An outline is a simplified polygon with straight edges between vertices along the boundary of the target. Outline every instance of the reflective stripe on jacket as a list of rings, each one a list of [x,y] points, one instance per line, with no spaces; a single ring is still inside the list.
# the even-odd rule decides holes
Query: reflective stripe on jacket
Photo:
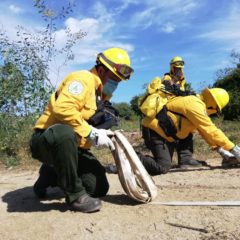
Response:
[[[207,143],[213,148],[220,147],[224,148],[226,150],[230,150],[234,147],[234,143],[230,141],[222,131],[216,127],[212,120],[208,116],[206,112],[206,107],[205,103],[196,96],[192,96],[180,97],[176,97],[170,100],[166,105],[169,111],[168,113],[177,129],[177,133],[176,135],[179,139],[183,139],[187,137],[190,132],[197,130],[202,136]],[[174,139],[166,136],[161,128],[158,124],[158,120],[145,117],[142,122],[143,126],[150,128],[156,132],[165,139],[170,142],[174,142]],[[181,114],[181,116],[175,113]]]
[[[56,92],[52,94],[49,102],[44,112],[41,116],[36,123],[34,128],[43,129],[47,129],[48,127],[58,123],[70,125],[76,133],[80,136],[80,147],[87,148],[91,147],[86,138],[90,134],[91,127],[86,121],[95,113],[97,108],[96,103],[96,91],[98,90],[102,91],[102,84],[100,79],[98,76],[95,67],[90,71],[77,71],[70,74],[64,79],[58,88]]]

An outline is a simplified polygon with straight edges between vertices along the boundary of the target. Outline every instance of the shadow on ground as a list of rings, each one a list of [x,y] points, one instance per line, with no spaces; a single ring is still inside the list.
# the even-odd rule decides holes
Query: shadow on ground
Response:
[[[65,202],[60,202],[59,200],[64,197],[63,193],[58,189],[51,189],[48,194],[48,198],[41,200],[36,197],[33,192],[32,187],[25,187],[23,188],[12,191],[9,192],[2,196],[2,201],[6,203],[7,203],[7,211],[10,212],[43,212],[47,211],[56,210],[63,212],[67,211],[68,207],[66,206]],[[56,198],[59,202],[55,202]]]
[[[112,204],[121,205],[126,205],[133,206],[141,204],[142,203],[137,202],[126,195],[124,194],[110,194],[112,195],[108,195],[102,198],[103,201],[108,202]]]
[[[58,188],[53,188],[48,191],[47,198],[39,199],[34,195],[32,187],[25,187],[12,191],[8,192],[2,196],[2,201],[7,203],[7,212],[44,212],[48,211],[55,210],[62,212],[69,210],[68,206],[65,204],[65,200],[59,201],[64,197],[64,193]],[[139,203],[130,198],[126,195],[122,194],[111,194],[113,195],[108,195],[102,198],[103,201],[118,205],[125,205],[134,206],[139,204]]]

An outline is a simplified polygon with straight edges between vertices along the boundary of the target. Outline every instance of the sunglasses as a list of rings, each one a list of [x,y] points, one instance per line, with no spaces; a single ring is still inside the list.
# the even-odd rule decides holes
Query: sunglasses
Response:
[[[103,60],[107,62],[113,69],[118,74],[125,79],[129,79],[132,74],[135,71],[132,68],[125,64],[116,64],[111,61],[105,57],[101,52],[99,55],[98,53],[98,59],[99,57],[103,58]]]
[[[184,66],[184,61],[178,61],[176,62],[175,62],[171,65],[178,66]]]
[[[220,113],[221,112],[219,108],[220,107],[213,108],[215,107],[208,107],[207,110],[210,114],[216,114],[218,117]]]

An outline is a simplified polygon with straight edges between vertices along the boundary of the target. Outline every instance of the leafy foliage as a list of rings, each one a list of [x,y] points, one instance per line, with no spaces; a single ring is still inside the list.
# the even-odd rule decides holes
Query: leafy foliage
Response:
[[[6,94],[0,96],[1,110],[9,111],[10,108],[18,113],[22,115],[26,115],[32,112],[41,112],[49,97],[49,93],[55,89],[48,77],[51,67],[55,59],[57,58],[62,60],[58,67],[55,67],[56,74],[58,77],[61,67],[69,62],[75,58],[71,48],[86,34],[80,31],[73,33],[67,28],[65,28],[65,32],[67,39],[66,43],[60,50],[56,46],[56,42],[57,20],[63,18],[72,11],[73,6],[69,3],[66,8],[62,7],[62,9],[58,12],[48,8],[44,0],[35,0],[35,7],[36,7],[46,23],[46,27],[42,30],[37,30],[33,31],[20,26],[17,27],[16,36],[14,40],[9,39],[6,33],[2,28],[0,31],[0,63],[2,63],[0,70],[1,83],[0,92],[4,92]],[[10,103],[14,105],[10,107]]]
[[[121,103],[114,103],[113,106],[119,111],[119,115],[120,117],[125,119],[126,120],[131,120],[133,119],[135,115],[132,109],[131,110],[131,106],[127,103],[123,102]]]
[[[240,118],[240,54],[235,52],[232,52],[231,56],[236,66],[235,68],[226,68],[218,72],[218,78],[214,84],[213,87],[218,87],[223,88],[228,91],[230,98],[229,104],[224,108],[222,112],[225,120],[239,120]]]
[[[59,19],[63,19],[73,11],[74,4],[69,2],[63,7],[58,4],[54,4],[58,9],[51,9],[48,5],[52,1],[34,0],[34,5],[38,12],[41,16],[45,23],[45,27],[39,30],[33,30],[25,28],[22,26],[17,26],[16,31],[16,36],[11,40],[6,31],[2,27],[0,30],[0,152],[1,160],[6,159],[5,163],[18,163],[20,154],[18,153],[23,149],[28,149],[28,140],[30,136],[25,134],[31,134],[33,125],[37,116],[41,113],[49,98],[50,93],[54,90],[55,87],[49,78],[49,74],[53,67],[57,78],[62,67],[75,58],[72,49],[74,45],[86,35],[80,30],[77,32],[72,32],[69,28],[65,27],[66,42],[61,48],[57,48],[56,39],[56,34],[59,27],[57,23]],[[57,67],[53,65],[56,59],[61,61]]]
[[[134,96],[131,100],[130,102],[131,108],[135,113],[137,116],[141,116],[142,114],[140,110],[139,111],[138,102],[140,97],[142,97],[142,95],[136,95],[138,96]]]
[[[24,83],[23,81],[24,77],[14,64],[8,62],[5,66],[1,67],[0,68],[0,94],[1,98],[0,103],[0,108],[1,112],[13,112],[16,110],[14,109],[16,105],[20,100],[24,90]]]
[[[0,113],[0,158],[3,163],[7,166],[16,165],[20,162],[24,162],[30,158],[28,143],[32,132],[32,128],[33,124],[36,120],[36,115],[22,116],[22,117],[14,115]]]

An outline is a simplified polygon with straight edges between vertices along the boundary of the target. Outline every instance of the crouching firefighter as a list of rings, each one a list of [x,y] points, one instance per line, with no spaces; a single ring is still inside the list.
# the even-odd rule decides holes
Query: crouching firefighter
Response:
[[[185,63],[181,56],[176,56],[170,60],[170,71],[163,76],[162,81],[166,89],[177,96],[181,96],[196,95],[194,91],[186,89],[186,80],[184,72]],[[202,165],[199,161],[193,158],[193,153],[194,149],[193,142],[193,134],[189,134],[189,136],[185,139],[178,140],[175,145],[175,149],[177,153],[178,163],[179,167],[184,169],[187,168],[201,167]]]
[[[108,129],[112,126],[117,124],[117,113],[108,101],[103,101],[109,99],[121,80],[128,80],[133,72],[133,70],[130,65],[130,59],[128,53],[124,50],[120,48],[110,48],[97,55],[96,64],[90,71],[77,71],[70,74],[65,78],[57,89],[56,93],[52,94],[49,102],[43,114],[37,121],[35,125],[33,134],[30,142],[30,146],[33,158],[37,159],[43,163],[39,171],[40,175],[34,186],[34,192],[40,198],[45,197],[48,186],[58,186],[65,192],[67,204],[75,211],[88,212],[93,212],[101,209],[101,200],[98,198],[106,195],[109,188],[109,184],[106,177],[105,169],[96,158],[89,150],[92,145],[114,149],[114,145],[109,136],[113,133]]]
[[[153,157],[141,155],[141,160],[149,174],[156,175],[166,173],[170,170],[175,143],[176,141],[188,138],[189,134],[197,130],[206,142],[215,150],[222,153],[222,156],[229,153],[236,158],[236,161],[240,161],[240,148],[228,139],[228,138],[221,130],[217,128],[209,117],[209,115],[218,113],[229,103],[229,95],[224,89],[218,88],[213,88],[211,89],[205,88],[200,95],[180,96],[170,97],[165,100],[165,104],[159,112],[156,108],[155,114],[146,114],[142,121],[143,136],[146,146],[151,150]],[[147,110],[147,106],[145,106],[145,113]]]

